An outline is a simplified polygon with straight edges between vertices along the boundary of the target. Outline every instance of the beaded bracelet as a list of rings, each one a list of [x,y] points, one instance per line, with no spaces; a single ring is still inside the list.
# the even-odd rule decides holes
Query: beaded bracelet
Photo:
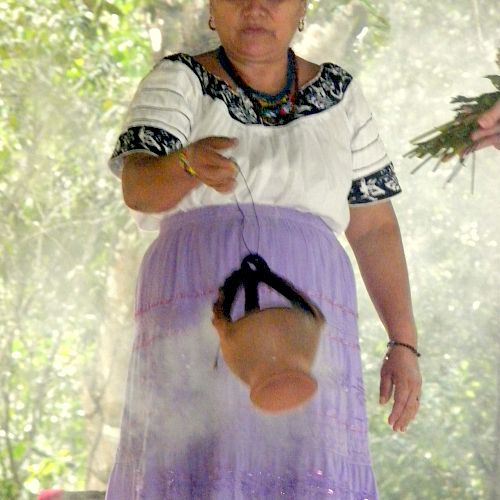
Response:
[[[422,356],[421,355],[417,350],[416,348],[408,344],[400,342],[393,340],[392,340],[388,342],[387,347],[387,348],[391,348],[395,346],[401,346],[406,348],[410,350],[418,357]]]
[[[197,177],[197,173],[196,172],[192,167],[189,162],[186,154],[183,150],[179,150],[178,154],[182,165],[183,170],[189,175],[192,177]]]

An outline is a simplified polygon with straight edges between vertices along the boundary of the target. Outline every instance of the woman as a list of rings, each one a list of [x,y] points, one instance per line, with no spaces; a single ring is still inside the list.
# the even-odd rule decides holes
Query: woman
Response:
[[[334,64],[315,65],[294,55],[288,47],[297,28],[303,29],[306,0],[211,0],[209,26],[219,34],[221,48],[195,57],[179,53],[160,62],[139,86],[110,165],[121,178],[125,203],[136,212],[140,227],[161,230],[142,262],[137,290],[136,309],[137,333],[133,348],[119,449],[109,484],[107,499],[185,499],[310,498],[373,499],[377,496],[367,445],[367,425],[357,332],[355,292],[350,262],[334,236],[346,230],[369,291],[392,342],[382,366],[380,403],[395,397],[389,423],[395,431],[404,431],[417,412],[420,387],[415,325],[412,315],[406,268],[397,222],[388,197],[401,191],[360,89],[349,74]],[[219,341],[211,323],[211,310],[220,285],[250,251],[261,254],[274,272],[287,278],[319,305],[327,320],[313,370],[320,387],[312,399],[296,411],[275,416],[259,412],[250,405],[247,388],[232,375],[222,359],[213,367]],[[284,303],[276,293],[262,289],[261,307]]]

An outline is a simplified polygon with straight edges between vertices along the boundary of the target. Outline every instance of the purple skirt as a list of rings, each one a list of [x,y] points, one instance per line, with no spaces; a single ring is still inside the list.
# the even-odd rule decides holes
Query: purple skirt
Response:
[[[329,228],[319,217],[284,208],[257,206],[257,220],[253,207],[215,206],[176,214],[163,221],[160,233],[145,255],[138,280],[136,302],[136,334],[130,363],[120,442],[107,493],[107,500],[144,499],[148,500],[181,499],[304,499],[375,500],[377,495],[367,442],[367,423],[358,338],[355,288],[349,259]],[[218,288],[249,252],[246,246],[262,255],[274,272],[290,280],[320,307],[328,322],[322,334],[313,373],[318,382],[318,390],[312,399],[296,411],[274,415],[263,413],[251,406],[248,388],[229,371],[222,357],[214,368],[218,347],[218,336],[211,323],[212,305],[217,298]],[[265,286],[260,289],[261,308],[286,304],[286,300]],[[244,312],[240,296],[233,310],[233,319]]]

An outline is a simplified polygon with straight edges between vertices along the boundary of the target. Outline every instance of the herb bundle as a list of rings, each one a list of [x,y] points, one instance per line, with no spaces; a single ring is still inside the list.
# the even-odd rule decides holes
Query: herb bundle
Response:
[[[431,160],[436,159],[437,161],[432,171],[438,170],[439,166],[456,156],[458,159],[445,183],[450,182],[465,165],[465,159],[469,154],[474,152],[474,144],[470,137],[471,133],[478,127],[477,120],[479,116],[493,106],[500,98],[500,75],[489,75],[485,77],[491,81],[496,91],[473,97],[458,96],[452,99],[451,104],[458,104],[454,111],[456,112],[454,119],[427,132],[415,138],[411,142],[415,147],[403,156],[411,158],[416,157],[423,160],[418,166],[413,169],[412,173],[416,172]],[[475,159],[473,155],[472,164],[472,191],[474,181]],[[497,57],[497,64],[500,69],[500,48]]]

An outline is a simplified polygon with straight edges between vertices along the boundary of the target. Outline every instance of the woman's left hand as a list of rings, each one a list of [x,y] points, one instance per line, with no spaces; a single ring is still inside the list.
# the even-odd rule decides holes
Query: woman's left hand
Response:
[[[405,347],[395,346],[390,349],[383,363],[381,370],[380,395],[380,404],[385,404],[394,394],[394,403],[388,422],[392,427],[394,431],[398,431],[405,432],[408,425],[415,417],[419,408],[421,391],[422,379],[419,368],[418,359],[415,354]]]

